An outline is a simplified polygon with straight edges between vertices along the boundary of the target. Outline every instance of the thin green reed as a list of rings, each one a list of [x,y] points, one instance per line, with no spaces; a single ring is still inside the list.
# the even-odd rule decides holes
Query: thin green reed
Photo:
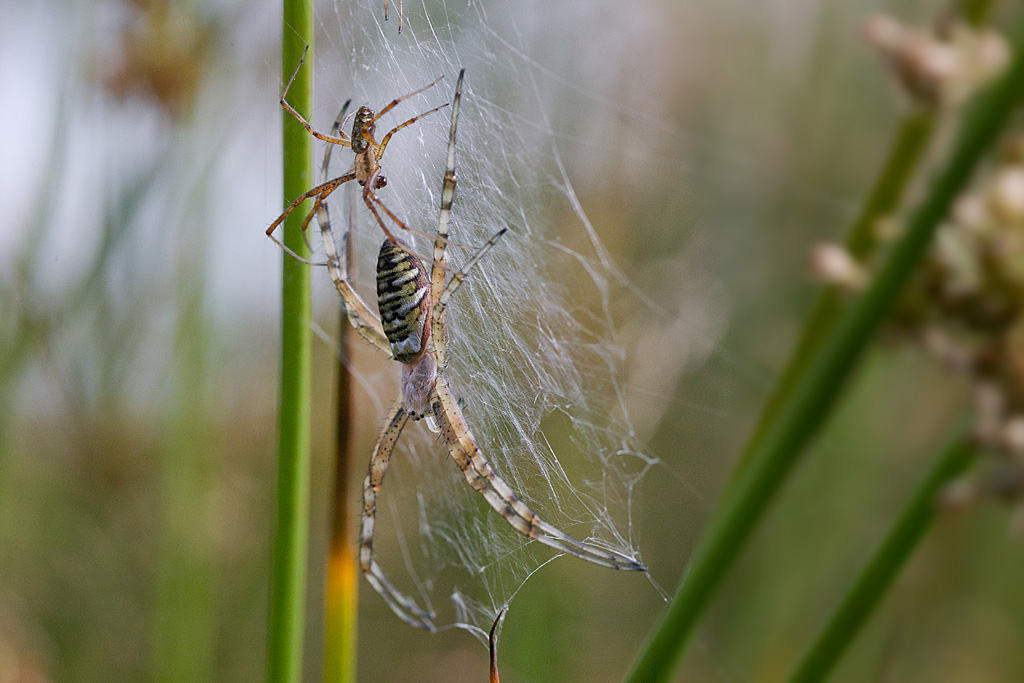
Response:
[[[872,257],[878,245],[877,223],[898,210],[910,183],[931,145],[939,120],[937,106],[917,103],[903,116],[879,174],[847,231],[843,246],[854,259],[863,263]],[[752,438],[747,443],[734,477],[745,467],[758,443],[784,403],[790,398],[805,369],[807,360],[818,347],[839,316],[845,296],[838,286],[827,285],[822,288],[803,326],[793,352],[762,412]],[[973,26],[980,26],[986,21],[993,4],[992,0],[962,0],[957,7],[960,18]]]
[[[279,424],[277,496],[267,653],[267,679],[272,683],[298,683],[301,678],[309,516],[311,382],[312,347],[310,274],[308,267],[282,253],[281,373]],[[300,114],[308,117],[312,109],[313,9],[309,0],[285,0],[283,4],[282,81],[286,83],[308,44],[310,48],[305,68],[299,71],[289,93],[289,101]],[[282,111],[284,206],[311,186],[312,139],[294,118]],[[301,220],[305,214],[301,207],[284,221],[284,243],[298,254],[309,256],[300,232]]]
[[[1024,93],[1024,23],[1014,32],[1012,64],[997,84],[988,90],[965,116],[946,164],[939,170],[922,204],[912,215],[904,231],[891,248],[866,291],[849,304],[807,362],[803,375],[753,450],[748,463],[712,517],[662,623],[656,628],[638,659],[628,681],[669,681],[705,608],[800,455],[827,419],[861,354],[881,326],[904,285],[925,252],[939,224],[969,180],[979,161],[997,140]]]
[[[183,681],[201,682],[215,680],[216,627],[214,591],[214,552],[210,530],[213,520],[208,500],[219,455],[214,445],[207,388],[210,377],[208,350],[210,335],[204,311],[204,236],[211,233],[201,219],[188,221],[175,233],[183,239],[177,255],[175,357],[168,383],[171,387],[167,416],[165,444],[160,470],[160,497],[161,519],[157,559],[153,635],[153,682],[160,683]]]
[[[808,683],[825,680],[836,665],[857,634],[877,607],[905,564],[924,537],[935,517],[936,498],[940,490],[968,466],[974,451],[970,443],[967,420],[961,420],[936,456],[922,480],[914,490],[883,541],[862,570],[800,662],[789,679],[790,683]]]

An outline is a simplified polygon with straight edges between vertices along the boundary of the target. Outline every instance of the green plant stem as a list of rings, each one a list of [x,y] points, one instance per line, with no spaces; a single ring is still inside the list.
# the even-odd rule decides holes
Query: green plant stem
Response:
[[[935,499],[940,489],[962,471],[970,461],[973,452],[966,423],[962,422],[936,458],[872,558],[864,568],[790,678],[790,683],[808,683],[825,680],[860,629],[877,606],[929,528],[935,516]]]
[[[153,681],[161,683],[214,681],[215,677],[215,620],[212,540],[208,532],[213,521],[208,505],[213,465],[219,459],[210,444],[213,440],[207,417],[209,413],[205,392],[210,370],[206,355],[209,338],[203,312],[202,235],[193,235],[197,246],[183,249],[180,259],[178,307],[180,318],[176,332],[176,354],[166,451],[161,462],[161,525],[159,541],[155,603]]]
[[[901,123],[885,164],[859,214],[848,230],[844,246],[855,259],[862,262],[872,255],[877,245],[876,228],[877,222],[897,209],[907,187],[933,135],[937,116],[933,110],[918,109],[908,114]],[[805,370],[809,360],[835,322],[842,309],[846,294],[835,286],[825,286],[821,290],[802,328],[802,332],[789,361],[762,412],[758,423],[739,461],[734,478],[745,468],[781,409],[791,397]]]
[[[1024,31],[1016,31],[1012,64],[996,85],[983,95],[963,120],[946,166],[939,172],[927,196],[885,258],[867,290],[848,305],[807,364],[802,377],[792,390],[791,399],[782,405],[753,452],[751,460],[714,514],[665,616],[638,659],[628,680],[633,682],[669,680],[704,609],[804,447],[814,437],[831,410],[860,355],[882,323],[958,194],[963,190],[978,162],[999,136],[1024,91]]]
[[[934,109],[918,107],[908,112],[900,123],[886,160],[862,207],[847,231],[843,245],[854,259],[863,263],[872,257],[878,244],[877,233],[878,222],[896,211],[934,136],[938,115]],[[795,385],[800,379],[807,361],[836,320],[845,299],[845,293],[835,286],[825,286],[821,290],[805,322],[793,352],[762,412],[757,425],[740,458],[734,477],[745,467],[767,428],[775,418],[780,408],[789,398]],[[994,0],[962,0],[957,9],[960,18],[974,26],[983,25],[991,11]]]
[[[281,340],[281,385],[280,390],[277,498],[268,636],[268,680],[272,683],[299,683],[301,675],[309,515],[311,381],[312,351],[310,274],[307,266],[283,254]],[[289,103],[306,118],[312,110],[313,15],[311,3],[303,0],[284,0],[282,55],[282,82],[286,82],[300,59],[305,46],[310,44],[310,52],[289,93]],[[282,111],[284,196],[285,205],[311,186],[312,139],[294,118]],[[299,231],[304,209],[300,207],[284,222],[284,243],[298,254],[308,257],[308,251]]]

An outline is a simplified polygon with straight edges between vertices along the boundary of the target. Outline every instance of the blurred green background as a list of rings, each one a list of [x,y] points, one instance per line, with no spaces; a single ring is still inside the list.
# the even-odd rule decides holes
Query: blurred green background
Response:
[[[249,681],[262,679],[274,495],[279,251],[262,233],[279,209],[278,6],[231,2],[4,0],[0,5],[0,217],[0,682],[183,680]],[[662,460],[636,491],[634,529],[653,578],[673,590],[815,293],[806,254],[819,239],[838,239],[881,162],[903,104],[875,56],[859,40],[862,19],[881,10],[920,24],[940,14],[943,2],[821,0],[644,2],[523,3],[533,61],[564,76],[548,94],[567,170],[587,215],[629,280],[668,313],[653,318],[624,295],[612,303],[625,339],[631,407],[650,454]],[[871,352],[841,408],[762,526],[710,612],[677,679],[692,681],[778,681],[787,674],[891,520],[967,392],[917,351],[889,343]],[[1024,546],[1010,534],[1009,508],[988,503],[942,518],[839,669],[836,681],[1024,681]],[[559,561],[528,582],[513,602],[501,637],[500,668],[506,682],[621,679],[664,603],[650,584],[580,563]],[[400,623],[365,585],[360,606],[359,675],[364,680],[483,681],[487,652],[463,631],[421,634]],[[329,401],[315,400],[312,521],[305,680],[319,680],[323,633],[322,586],[332,468]],[[619,59],[613,72],[593,73],[572,58],[585,43]],[[328,345],[316,346],[316,396],[329,396],[335,358]],[[319,29],[324,64],[330,59],[333,6],[324,2]],[[584,238],[569,213],[551,229],[570,246]],[[444,15],[445,5],[405,1],[409,17]],[[378,423],[358,424],[356,453],[369,453]],[[335,330],[333,301],[323,295],[317,313],[324,329]],[[601,92],[603,107],[580,100],[580,92]],[[587,133],[610,126],[619,134],[594,141]],[[331,117],[337,103],[325,102],[316,114]]]

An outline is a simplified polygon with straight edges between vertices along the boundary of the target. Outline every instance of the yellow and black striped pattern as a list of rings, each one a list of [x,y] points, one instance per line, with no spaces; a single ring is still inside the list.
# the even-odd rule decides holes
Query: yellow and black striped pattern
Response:
[[[380,250],[377,269],[378,308],[384,332],[390,343],[393,356],[396,360],[407,364],[416,360],[423,351],[430,333],[430,304],[428,275],[421,260],[405,248],[385,239]]]

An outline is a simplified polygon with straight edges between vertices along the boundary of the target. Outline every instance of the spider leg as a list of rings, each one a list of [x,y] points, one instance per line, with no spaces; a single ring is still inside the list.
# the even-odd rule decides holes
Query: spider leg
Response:
[[[378,320],[348,281],[340,259],[329,227],[322,229],[323,239],[329,273],[334,284],[345,303],[345,313],[351,325],[361,337],[390,358],[392,354],[390,344],[385,335]],[[345,251],[349,250],[349,236],[346,232],[342,239]]]
[[[461,69],[456,84],[452,108],[447,160],[442,189],[438,230],[434,243],[433,258],[434,266],[431,271],[431,300],[435,302],[432,314],[432,334],[437,365],[443,371],[447,366],[446,344],[447,336],[444,312],[449,300],[477,263],[496,242],[507,232],[507,228],[503,228],[475,252],[461,272],[452,270],[452,279],[446,288],[445,277],[447,271],[446,252],[447,246],[454,244],[449,238],[449,231],[451,212],[457,180],[455,169],[456,132],[465,69]]]
[[[304,62],[309,46],[307,45],[304,50],[301,58],[286,86],[281,96],[280,101],[281,106],[288,112],[311,134],[320,139],[330,143],[344,146],[351,147],[351,141],[343,134],[339,134],[339,136],[327,135],[320,133],[313,128],[311,124],[286,101],[287,94]]]
[[[302,234],[306,242],[307,249],[313,250],[309,243],[307,229],[308,223],[314,212],[318,216],[318,224],[330,224],[328,210],[328,206],[323,197],[318,197],[311,212],[304,221],[302,227]],[[327,182],[332,154],[334,146],[329,144],[326,147],[321,167],[320,184]],[[331,135],[336,135],[347,118],[346,113],[351,102],[351,98],[344,102],[331,128]],[[347,279],[348,263],[344,267],[345,276]]]
[[[378,120],[386,113],[392,109],[401,102],[434,86],[443,79],[443,75],[434,81],[420,88],[395,99],[379,111],[372,118],[367,125],[367,128]]]
[[[273,223],[266,229],[266,235],[286,251],[300,260],[306,261],[296,254],[273,235],[274,231],[295,208],[308,199],[319,196],[321,200],[325,199],[341,185],[355,178],[355,172],[351,171],[343,175],[317,186],[297,197]],[[309,216],[302,222],[304,226],[308,224]],[[320,206],[318,202],[310,216]]]
[[[646,571],[645,566],[630,557],[580,541],[542,520],[519,497],[506,482],[496,474],[480,450],[467,425],[446,378],[442,375],[437,378],[434,391],[435,402],[433,408],[442,429],[449,452],[473,488],[482,493],[489,504],[517,531],[527,537],[573,556],[609,568],[633,571]]]
[[[373,546],[376,506],[376,496],[382,486],[392,451],[410,417],[404,408],[400,397],[388,414],[386,423],[375,445],[364,484],[359,556],[361,567],[368,581],[398,617],[413,627],[434,631],[433,614],[423,610],[413,600],[396,589],[383,573],[374,557]]]
[[[438,230],[434,243],[433,260],[434,265],[431,271],[431,299],[434,303],[432,314],[432,332],[433,346],[438,367],[442,372],[447,366],[447,357],[446,350],[447,336],[444,312],[449,300],[476,264],[508,229],[504,228],[497,233],[474,254],[461,272],[452,271],[453,275],[449,285],[445,287],[445,277],[447,269],[446,250],[448,245],[453,244],[449,238],[450,219],[457,179],[455,170],[456,133],[465,69],[461,69],[458,77],[452,104],[451,122],[446,166],[442,189]]]
[[[508,232],[508,228],[503,228],[494,235],[482,246],[476,251],[464,267],[464,272],[452,271],[453,275],[447,286],[443,289],[443,293],[435,305],[435,315],[443,315],[444,310],[451,298],[465,280],[470,272],[477,264],[480,260],[498,241],[502,237]]]
[[[388,230],[384,226],[384,222],[372,204],[376,204],[399,227],[408,232],[426,238],[435,238],[435,236],[429,234],[410,227],[396,216],[394,212],[389,209],[375,193],[364,190],[364,199],[380,223],[382,228],[389,239],[398,246],[402,246],[399,240]],[[468,249],[469,246],[449,241],[446,243],[459,248]]]
[[[463,272],[452,271],[452,277],[447,286],[443,286],[443,279],[444,271],[436,268],[432,270],[432,282],[434,272],[441,271],[442,292],[439,298],[433,299],[435,303],[432,311],[432,332],[433,346],[438,367],[441,372],[447,367],[446,330],[446,324],[444,314],[446,307],[452,297],[478,262],[497,242],[509,229],[503,228],[478,249],[463,268]],[[435,257],[437,252],[435,248]]]
[[[431,271],[431,300],[437,304],[443,295],[446,272],[446,250],[448,243],[451,211],[457,179],[455,171],[455,158],[457,123],[460,107],[462,85],[466,69],[461,69],[456,84],[452,107],[447,159],[442,189],[438,229],[434,243],[433,256],[434,266]],[[433,327],[434,348],[438,366],[442,370],[447,367],[447,358],[446,351],[447,335],[443,304],[439,309],[435,304],[432,323]]]
[[[388,132],[382,140],[378,148],[377,154],[378,160],[382,158],[385,149],[392,135],[402,129],[431,114],[448,106],[448,102],[437,107],[414,117],[395,127]]]
[[[348,281],[351,230],[346,230],[342,236],[343,257],[339,256],[331,227],[327,202],[318,197],[315,207],[319,223],[330,276],[342,298],[344,312],[352,326],[362,338],[391,357],[390,345],[378,320]],[[321,184],[328,174],[333,146],[328,146],[325,152],[321,170]],[[331,131],[335,133],[344,119],[349,102],[346,102],[334,123]]]

